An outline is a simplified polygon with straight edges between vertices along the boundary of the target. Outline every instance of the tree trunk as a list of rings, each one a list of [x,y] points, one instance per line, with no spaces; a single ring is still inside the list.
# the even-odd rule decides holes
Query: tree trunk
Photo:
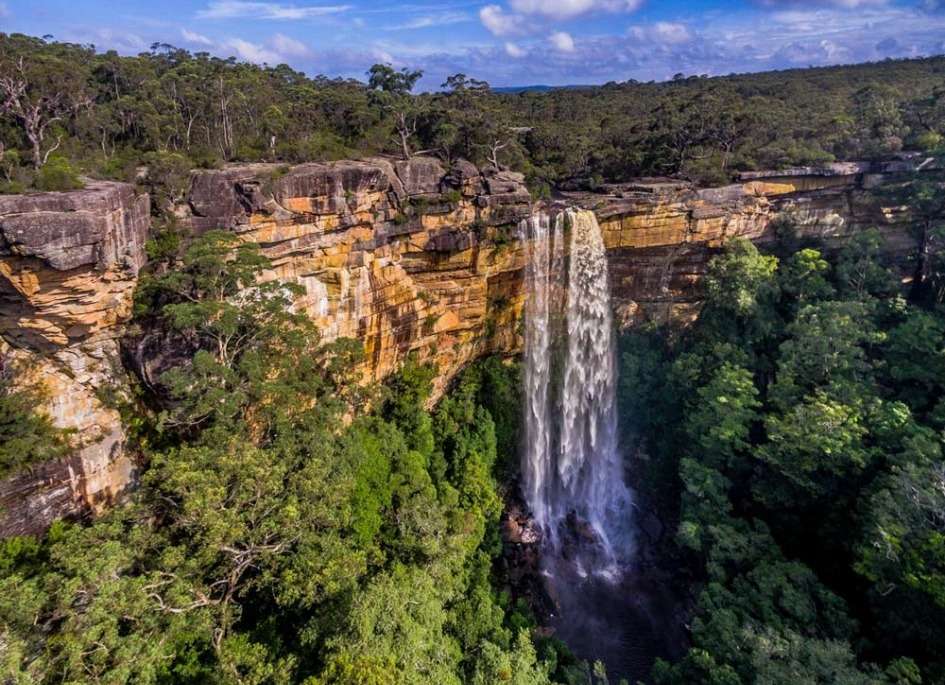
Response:
[[[929,291],[932,262],[932,255],[934,239],[932,235],[932,219],[926,219],[923,224],[917,263],[909,299],[919,301],[924,300]]]
[[[36,170],[39,170],[42,166],[42,160],[41,141],[36,137],[28,133],[28,137],[31,143],[32,149],[33,165]]]

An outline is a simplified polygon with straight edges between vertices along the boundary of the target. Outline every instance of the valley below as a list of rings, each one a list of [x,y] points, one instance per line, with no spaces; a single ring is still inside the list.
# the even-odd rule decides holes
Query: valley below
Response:
[[[905,290],[915,278],[922,242],[909,209],[892,199],[919,175],[938,179],[940,168],[929,157],[904,156],[897,160],[746,173],[737,185],[703,189],[672,179],[650,178],[606,187],[598,192],[563,192],[549,201],[533,201],[520,174],[458,162],[448,169],[432,158],[362,160],[288,167],[257,164],[194,172],[187,198],[171,211],[191,237],[223,230],[242,244],[258,244],[267,262],[260,281],[294,285],[293,307],[311,318],[324,342],[356,339],[365,351],[352,377],[356,384],[380,383],[407,363],[428,364],[432,371],[428,407],[447,397],[464,368],[484,357],[523,358],[522,496],[505,521],[503,572],[512,595],[532,612],[545,639],[562,642],[589,669],[631,682],[648,682],[655,660],[679,661],[692,645],[687,631],[697,609],[694,593],[677,571],[665,504],[633,492],[648,485],[636,470],[647,468],[621,446],[618,363],[624,364],[616,338],[658,328],[677,336],[699,318],[711,258],[737,239],[775,248],[786,241],[815,242],[828,252],[839,252],[870,227],[879,227],[883,255]],[[0,535],[40,534],[57,520],[100,515],[133,496],[145,471],[134,430],[125,423],[128,399],[144,388],[159,411],[171,392],[165,376],[195,353],[194,341],[133,312],[132,296],[147,265],[148,198],[119,183],[96,182],[81,192],[0,197],[0,326],[5,366],[26,369],[23,379],[39,379],[50,391],[43,409],[58,427],[73,433],[68,454],[0,481]]]

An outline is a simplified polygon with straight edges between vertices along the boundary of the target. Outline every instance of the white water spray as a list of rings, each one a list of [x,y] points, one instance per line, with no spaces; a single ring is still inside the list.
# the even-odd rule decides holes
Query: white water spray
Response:
[[[542,213],[522,223],[529,244],[525,346],[526,442],[523,461],[523,482],[526,499],[552,550],[559,551],[564,537],[578,538],[586,553],[569,555],[588,571],[607,573],[629,558],[632,546],[631,495],[625,484],[617,442],[615,337],[613,328],[606,256],[601,232],[594,213],[584,210],[567,210],[552,221]],[[571,234],[567,286],[564,290],[564,233]]]
[[[554,509],[553,462],[549,457],[555,448],[552,438],[552,319],[559,303],[554,301],[561,270],[555,268],[553,255],[563,251],[563,233],[561,221],[554,222],[555,230],[551,233],[551,218],[545,213],[539,213],[524,221],[522,226],[529,251],[526,277],[528,292],[526,303],[525,358],[525,440],[523,462],[523,484],[525,495],[536,521],[545,529],[552,518]]]

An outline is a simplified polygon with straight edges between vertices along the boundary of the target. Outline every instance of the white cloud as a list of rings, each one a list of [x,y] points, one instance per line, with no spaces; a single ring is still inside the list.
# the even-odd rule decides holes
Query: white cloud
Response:
[[[498,4],[485,5],[478,14],[482,23],[493,35],[501,37],[537,32],[552,22],[569,20],[588,13],[605,11],[610,12],[632,12],[639,8],[644,0],[508,0],[508,9]]]
[[[653,39],[661,43],[673,45],[685,43],[690,41],[692,37],[688,29],[684,24],[671,22],[657,22],[651,26],[650,34]]]
[[[574,52],[575,48],[575,44],[571,35],[562,31],[552,33],[549,39],[553,47],[560,52]]]
[[[203,19],[220,19],[247,18],[261,20],[301,20],[341,13],[352,8],[348,5],[307,5],[301,6],[269,2],[257,2],[242,0],[214,0],[208,4],[205,9],[198,11],[197,17]]]
[[[594,11],[623,12],[633,12],[641,6],[643,0],[510,0],[510,7],[518,13],[538,15],[553,19],[568,19]]]
[[[506,42],[504,47],[505,51],[508,56],[516,59],[524,57],[526,55],[526,51],[514,43],[510,42]]]
[[[693,40],[693,36],[685,24],[673,22],[656,22],[652,24],[631,26],[628,30],[628,35],[636,40],[646,44],[654,44],[662,46],[672,46],[685,44]]]
[[[822,65],[833,64],[851,59],[851,55],[848,49],[830,40],[823,39],[817,42],[797,41],[784,45],[774,53],[773,57],[776,62],[793,66]]]
[[[91,35],[85,41],[99,45],[107,45],[122,53],[135,53],[146,49],[151,43],[140,36],[136,34],[121,30],[117,30],[107,27],[93,29]]]
[[[888,4],[888,0],[833,0],[830,4],[838,7],[850,9],[865,7],[869,7],[884,6]]]
[[[500,36],[513,35],[522,32],[522,16],[507,14],[499,5],[487,5],[480,10],[479,16],[482,23],[493,35]]]
[[[309,47],[303,43],[290,37],[277,32],[269,42],[274,51],[282,56],[295,57],[305,57],[311,55],[311,51]]]
[[[845,9],[853,9],[869,7],[879,7],[889,5],[891,0],[759,0],[759,4],[768,7],[806,6],[811,7],[831,7]]]
[[[214,45],[214,41],[206,36],[189,30],[185,28],[186,29],[181,29],[181,34],[185,41],[192,44],[196,44],[208,46]]]
[[[183,28],[180,33],[186,41],[192,44],[206,46],[219,54],[233,55],[245,61],[260,64],[265,63],[273,65],[289,61],[293,58],[311,57],[314,53],[308,46],[300,41],[280,33],[276,33],[263,43],[256,43],[237,37],[231,37],[217,42],[207,36]]]
[[[253,43],[239,38],[230,38],[223,43],[222,47],[233,51],[237,57],[246,61],[258,64],[266,63],[274,65],[282,61],[279,55],[273,51],[268,49],[262,45]]]
[[[385,30],[408,30],[450,25],[467,22],[471,19],[469,14],[462,12],[444,12],[437,14],[416,17],[398,25],[386,27]]]

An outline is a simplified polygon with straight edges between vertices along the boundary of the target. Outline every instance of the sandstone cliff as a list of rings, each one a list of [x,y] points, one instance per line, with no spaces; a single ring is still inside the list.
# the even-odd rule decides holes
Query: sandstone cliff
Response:
[[[520,348],[525,253],[517,223],[536,208],[518,173],[479,169],[462,160],[447,170],[437,160],[421,157],[405,162],[377,159],[294,166],[258,164],[195,172],[187,203],[176,210],[181,224],[195,232],[224,228],[260,245],[273,264],[268,278],[294,281],[306,289],[300,304],[316,319],[327,339],[345,336],[360,338],[366,349],[365,379],[381,379],[411,353],[438,366],[437,393],[468,361],[488,352],[514,353]],[[75,456],[60,463],[41,466],[0,483],[0,535],[43,529],[54,518],[84,512],[112,499],[131,482],[133,473],[118,415],[99,399],[101,388],[124,382],[116,343],[128,318],[147,227],[148,203],[123,184],[96,183],[77,193],[0,197],[0,326],[5,364],[29,362],[24,382],[44,382],[50,392],[47,409],[59,425],[79,428]],[[888,252],[908,279],[918,243],[909,211],[887,198],[918,166],[931,174],[941,173],[920,159],[877,165],[857,164],[746,174],[737,185],[704,190],[670,179],[646,179],[605,188],[603,193],[567,193],[542,206],[553,213],[566,204],[592,208],[600,219],[610,260],[612,286],[620,320],[629,325],[651,318],[685,321],[698,313],[702,277],[712,252],[736,235],[763,242],[775,239],[775,218],[788,217],[802,234],[839,245],[853,233],[875,225],[883,230]],[[168,355],[159,334],[146,332],[126,342],[135,372],[152,382],[166,365]]]
[[[197,232],[222,226],[261,246],[273,265],[267,278],[298,283],[306,290],[301,303],[319,325],[326,338],[351,337],[362,340],[368,358],[365,377],[378,380],[394,370],[409,352],[438,366],[437,390],[468,361],[489,351],[515,349],[515,303],[522,295],[517,274],[524,262],[516,236],[517,223],[531,212],[531,199],[520,174],[505,171],[484,173],[465,161],[446,171],[436,159],[419,157],[406,162],[379,159],[328,164],[307,164],[288,169],[274,165],[256,165],[196,173],[187,206],[179,212],[182,223]],[[137,355],[145,372],[150,367],[143,347]]]
[[[104,403],[103,393],[124,379],[117,341],[129,316],[138,272],[145,262],[144,246],[149,226],[149,198],[136,195],[129,184],[91,183],[82,191],[18,196],[0,196],[0,367],[6,373],[16,373],[16,383],[40,388],[46,400],[42,408],[59,427],[74,429],[74,451],[68,459],[38,466],[0,482],[0,534],[7,535],[43,530],[53,520],[102,507],[119,495],[133,479],[133,464],[124,450],[125,434],[118,412]]]
[[[940,180],[942,170],[925,157],[880,163],[839,163],[819,167],[744,173],[739,183],[719,188],[699,189],[688,183],[664,179],[647,179],[606,188],[603,194],[565,194],[563,201],[593,209],[600,220],[609,256],[613,294],[621,320],[626,326],[651,318],[683,322],[697,315],[702,294],[701,283],[710,257],[729,239],[742,237],[764,245],[777,241],[776,227],[791,224],[800,240],[814,239],[827,250],[840,248],[850,236],[874,226],[882,231],[886,253],[904,281],[911,280],[921,237],[910,208],[901,204],[899,191],[912,181],[917,170]]]

